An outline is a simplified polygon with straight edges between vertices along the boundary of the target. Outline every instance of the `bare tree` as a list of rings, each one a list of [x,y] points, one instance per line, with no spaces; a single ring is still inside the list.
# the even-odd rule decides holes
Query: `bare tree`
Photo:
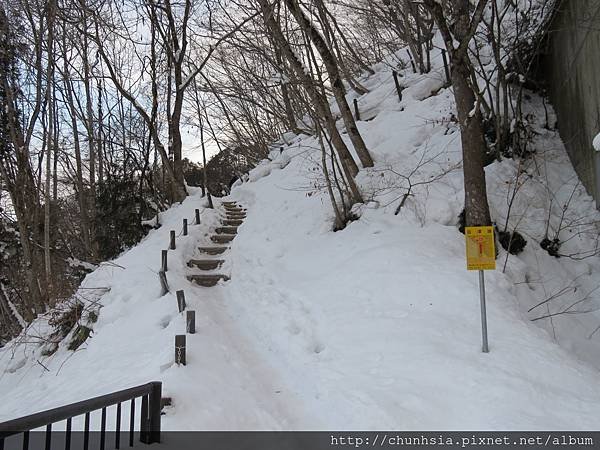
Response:
[[[351,180],[358,172],[358,168],[352,156],[337,129],[335,120],[324,95],[318,91],[313,80],[305,70],[302,63],[298,58],[285,37],[278,23],[274,20],[273,9],[267,0],[258,0],[262,11],[266,27],[272,35],[273,40],[281,49],[294,73],[308,94],[316,109],[318,116],[325,119],[326,123],[326,128],[332,139],[333,144],[340,157],[345,176],[353,184],[352,193],[355,201],[361,202],[362,198],[358,189]]]
[[[369,152],[356,125],[352,112],[345,98],[346,94],[345,88],[340,74],[338,64],[334,55],[321,35],[304,13],[296,0],[285,0],[286,5],[301,27],[319,52],[328,73],[333,92],[349,136],[353,144],[359,158],[364,167],[373,167],[373,161]]]
[[[16,219],[26,272],[27,295],[23,297],[24,304],[23,315],[29,321],[39,312],[43,311],[48,297],[45,287],[46,276],[43,251],[42,212],[36,181],[31,163],[30,144],[32,135],[44,102],[42,72],[42,39],[43,20],[40,20],[39,25],[32,34],[34,54],[32,72],[35,81],[32,108],[28,118],[20,117],[18,96],[21,92],[17,64],[17,51],[15,45],[16,38],[9,24],[9,19],[4,8],[0,6],[0,60],[1,64],[0,75],[2,139],[0,141],[3,148],[0,154],[0,169],[5,189],[9,192]],[[31,23],[36,23],[31,15]],[[26,129],[21,125],[23,119]],[[28,15],[32,10],[26,9]]]
[[[480,104],[475,93],[479,89],[472,82],[473,67],[468,53],[469,45],[482,19],[487,0],[479,0],[473,14],[470,13],[470,0],[453,0],[449,3],[451,7],[444,8],[440,3],[434,0],[424,0],[424,4],[432,14],[441,33],[450,57],[451,78],[460,126],[463,158],[463,165],[465,196],[465,217],[467,226],[478,226],[491,224],[491,220],[487,196],[484,166],[484,158],[486,147],[483,131]]]

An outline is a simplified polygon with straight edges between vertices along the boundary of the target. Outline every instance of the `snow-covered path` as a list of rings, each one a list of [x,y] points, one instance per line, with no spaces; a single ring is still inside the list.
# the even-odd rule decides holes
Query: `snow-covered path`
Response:
[[[193,429],[223,429],[223,418],[227,417],[228,429],[245,430],[276,429],[280,430],[316,427],[305,410],[301,399],[292,394],[285,381],[264,357],[263,353],[252,346],[252,342],[243,332],[227,307],[227,287],[220,283],[211,287],[203,287],[190,282],[185,290],[188,309],[194,309],[202,312],[196,324],[197,333],[187,336],[188,353],[186,366],[173,368],[182,376],[174,390],[179,394],[179,387],[185,387],[185,391],[176,396],[176,407],[165,418],[165,427]],[[232,250],[228,249],[212,258],[203,254],[202,261],[217,259],[224,260],[223,266],[213,270],[192,269],[192,274],[213,274],[231,271],[229,260]],[[221,204],[217,209],[222,227],[232,212]],[[198,386],[210,386],[212,400],[207,404],[202,395],[198,395]],[[234,245],[235,240],[222,245]],[[198,414],[198,407],[202,407],[202,414]],[[220,235],[211,235],[211,241]],[[253,405],[250,407],[240,407],[236,405]],[[220,247],[211,247],[214,251]],[[221,227],[213,227],[218,231]]]
[[[227,417],[230,429],[249,430],[272,429],[292,429],[306,423],[305,419],[308,415],[299,399],[289,394],[290,390],[285,388],[285,382],[242,333],[228,309],[224,286],[202,287],[191,284],[187,291],[188,307],[203,311],[197,325],[197,334],[187,336],[189,353],[186,367],[177,367],[187,381],[186,385],[206,385],[211,387],[213,401],[207,405],[200,396],[193,395],[194,390],[188,395],[178,395],[176,413],[165,418],[165,428],[169,430],[171,422],[175,422],[177,427],[192,429],[223,429],[223,418]],[[231,250],[227,250],[218,257],[224,259],[226,266]],[[202,407],[204,420],[198,420],[197,407]],[[235,405],[253,405],[250,408]]]
[[[201,330],[195,335],[188,335],[188,366],[178,368],[181,386],[186,386],[176,398],[176,407],[173,412],[165,417],[165,428],[204,429],[223,429],[225,417],[231,429],[284,429],[293,428],[298,422],[298,413],[300,402],[288,396],[284,399],[274,387],[279,386],[280,390],[285,391],[283,382],[279,378],[277,374],[249,344],[247,340],[231,325],[232,321],[224,307],[218,304],[223,300],[220,295],[211,294],[210,299],[204,299],[203,318],[197,325]],[[201,395],[194,395],[195,386],[207,386],[211,393],[210,398],[205,398]],[[205,292],[199,292],[198,299],[206,296]],[[201,408],[202,414],[196,414]]]

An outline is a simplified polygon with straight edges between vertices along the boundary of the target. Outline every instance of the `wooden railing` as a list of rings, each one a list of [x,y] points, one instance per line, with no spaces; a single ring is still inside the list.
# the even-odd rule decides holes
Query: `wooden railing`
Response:
[[[4,449],[5,439],[16,434],[23,433],[22,450],[29,450],[29,431],[45,427],[45,449],[51,448],[52,432],[52,424],[66,420],[66,426],[64,438],[64,450],[71,450],[72,419],[77,416],[84,415],[83,448],[87,449],[89,445],[90,421],[91,412],[101,410],[100,444],[100,448],[104,450],[106,442],[106,424],[107,408],[116,405],[115,444],[116,449],[120,448],[121,426],[121,404],[130,401],[129,428],[129,446],[133,446],[134,438],[135,412],[135,400],[141,397],[141,405],[139,435],[140,442],[147,444],[160,442],[161,424],[161,400],[162,382],[151,382],[146,384],[86,400],[37,413],[5,422],[0,423],[0,450]]]

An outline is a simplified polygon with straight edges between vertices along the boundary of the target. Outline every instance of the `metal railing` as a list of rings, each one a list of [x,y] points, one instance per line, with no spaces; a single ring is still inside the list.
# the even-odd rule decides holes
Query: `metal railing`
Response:
[[[52,424],[66,420],[66,426],[64,440],[66,450],[71,450],[72,419],[77,416],[84,415],[83,448],[87,450],[89,445],[90,417],[91,412],[101,410],[100,448],[104,450],[106,442],[106,415],[108,407],[116,405],[115,448],[120,448],[121,426],[121,404],[130,401],[129,428],[129,446],[133,446],[134,439],[135,411],[135,400],[141,397],[141,406],[139,436],[140,442],[147,444],[160,442],[161,424],[161,404],[162,382],[151,382],[146,384],[56,408],[0,423],[0,450],[4,449],[5,438],[16,434],[23,433],[22,450],[29,450],[29,431],[45,427],[45,448],[50,450],[52,437]]]

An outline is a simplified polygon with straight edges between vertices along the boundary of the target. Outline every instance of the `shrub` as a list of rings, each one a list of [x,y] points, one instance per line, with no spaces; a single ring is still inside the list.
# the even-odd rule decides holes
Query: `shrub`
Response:
[[[527,244],[526,240],[519,232],[515,231],[511,232],[505,231],[497,231],[498,235],[498,239],[503,248],[511,254],[516,255],[522,252]]]
[[[558,252],[560,248],[561,244],[560,240],[557,238],[551,240],[547,237],[545,237],[540,243],[541,248],[547,251],[549,255],[559,258],[560,256]]]
[[[87,340],[91,333],[92,329],[84,325],[79,325],[75,331],[71,340],[68,346],[68,349],[74,351],[78,348]]]

